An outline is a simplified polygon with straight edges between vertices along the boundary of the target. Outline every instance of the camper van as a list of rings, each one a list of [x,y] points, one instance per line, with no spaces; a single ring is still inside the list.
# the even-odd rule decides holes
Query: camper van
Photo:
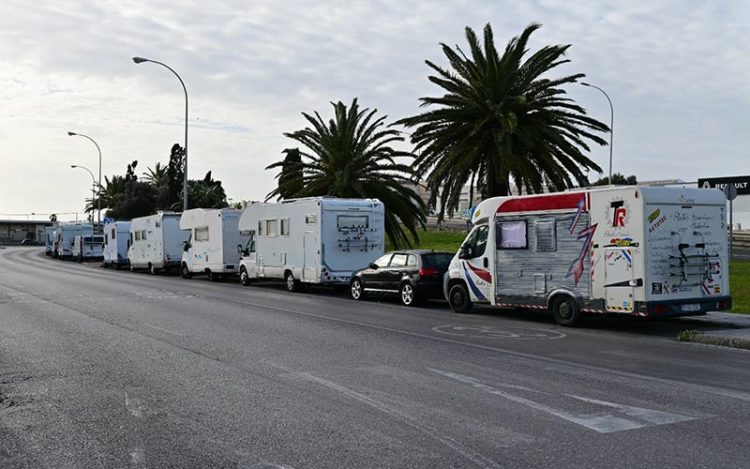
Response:
[[[53,254],[54,244],[55,230],[58,228],[54,226],[46,226],[45,229],[45,256],[52,256]]]
[[[249,285],[254,279],[283,279],[289,292],[297,290],[300,284],[349,284],[353,272],[367,266],[384,253],[384,205],[377,199],[306,198],[286,201],[279,203],[262,203],[249,205],[242,214],[239,224],[240,231],[248,237],[240,262],[240,278],[243,285]]]
[[[188,241],[184,246],[184,251],[182,255],[181,276],[187,279],[197,273],[206,273],[210,281],[215,281],[224,276],[238,274],[240,253],[237,246],[245,246],[249,237],[247,234],[241,234],[238,226],[241,210],[227,208],[223,209],[207,209],[197,208],[183,212],[180,222],[180,228],[188,234]]]
[[[80,262],[87,260],[101,260],[103,257],[103,249],[104,237],[101,235],[77,235],[74,239],[72,250],[72,257]]]
[[[128,250],[130,221],[110,221],[104,225],[103,267],[108,267],[113,266],[118,269],[128,265]]]
[[[128,257],[130,270],[148,269],[151,274],[155,274],[162,270],[179,269],[184,245],[188,237],[187,233],[181,230],[179,224],[181,213],[159,211],[158,214],[131,219],[129,230],[129,238]]]
[[[91,224],[75,223],[68,223],[66,224],[60,224],[55,231],[53,256],[58,258],[65,259],[71,258],[73,255],[73,247],[76,236],[88,236],[93,235],[93,227]]]
[[[599,189],[514,197],[497,197],[480,202],[472,216],[473,228],[452,261],[444,280],[444,292],[454,312],[467,312],[474,303],[503,307],[551,310],[554,318],[561,325],[574,325],[584,313],[610,313],[654,317],[697,315],[731,308],[728,277],[728,241],[724,194],[718,190],[683,188],[621,186]]]

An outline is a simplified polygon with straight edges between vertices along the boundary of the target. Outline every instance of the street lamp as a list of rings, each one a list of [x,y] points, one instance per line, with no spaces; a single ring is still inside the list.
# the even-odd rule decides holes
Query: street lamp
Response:
[[[80,136],[85,138],[91,141],[96,147],[98,151],[99,159],[99,172],[98,185],[95,181],[95,185],[100,191],[102,187],[101,182],[101,177],[102,159],[101,150],[99,146],[95,140],[88,136],[84,134],[69,131],[66,133],[70,136]],[[97,201],[97,225],[101,226],[101,197],[99,197]]]
[[[71,165],[71,168],[77,168],[82,169],[86,171],[91,175],[93,184],[92,187],[92,204],[95,197],[95,189],[97,185],[96,180],[92,172],[87,168],[83,166],[77,165]]]
[[[609,103],[610,108],[611,112],[610,135],[610,143],[609,147],[610,152],[609,167],[609,184],[612,185],[612,163],[613,141],[613,124],[614,114],[613,105],[611,100],[608,94],[601,88],[598,86],[583,82],[581,84],[584,86],[591,87],[596,89],[603,93]]]
[[[183,183],[183,211],[187,211],[188,207],[188,95],[185,84],[180,76],[170,67],[164,63],[149,59],[140,57],[133,57],[132,59],[134,63],[139,64],[145,62],[151,62],[163,66],[172,72],[179,80],[183,88],[185,96],[185,136],[184,155],[183,176],[184,174]]]

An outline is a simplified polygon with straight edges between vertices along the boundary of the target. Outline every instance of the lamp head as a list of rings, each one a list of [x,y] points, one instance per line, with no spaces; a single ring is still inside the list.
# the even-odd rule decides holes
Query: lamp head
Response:
[[[593,85],[589,85],[591,84],[585,82],[581,82],[581,85],[589,87]]]
[[[73,136],[78,135],[74,132],[69,131],[66,133],[70,136]]]
[[[149,60],[149,59],[144,58],[140,57],[133,57],[132,59],[134,63],[139,64],[143,62],[145,62]]]
[[[79,166],[75,165],[72,165],[69,167],[73,168],[77,168]]]

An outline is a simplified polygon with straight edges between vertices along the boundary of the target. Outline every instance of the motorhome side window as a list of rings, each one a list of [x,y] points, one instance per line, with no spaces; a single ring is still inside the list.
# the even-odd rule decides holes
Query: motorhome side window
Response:
[[[275,219],[270,219],[265,221],[266,223],[266,236],[271,237],[277,236],[277,220]]]
[[[138,241],[141,239],[140,236],[141,231],[140,233],[140,231],[136,231],[135,234],[135,240]]]
[[[498,249],[524,249],[528,248],[527,231],[527,224],[525,220],[520,220],[518,221],[503,221],[498,223],[498,236],[497,237]]]
[[[369,228],[369,217],[365,216],[339,215],[337,218],[337,227],[340,229],[365,228]]]
[[[114,227],[111,231],[111,234],[110,238],[114,240],[115,238],[116,240],[116,230]]]
[[[556,244],[556,224],[555,220],[540,220],[535,222],[536,250],[538,252],[555,252],[557,247]]]
[[[288,236],[289,234],[289,224],[290,222],[288,218],[283,218],[281,219],[280,220],[280,235],[283,236]]]
[[[307,214],[305,217],[305,223],[309,225],[315,225],[317,222],[317,215],[315,214]]]
[[[208,242],[209,240],[209,229],[206,225],[205,227],[199,227],[195,228],[195,234],[194,238],[196,242]]]

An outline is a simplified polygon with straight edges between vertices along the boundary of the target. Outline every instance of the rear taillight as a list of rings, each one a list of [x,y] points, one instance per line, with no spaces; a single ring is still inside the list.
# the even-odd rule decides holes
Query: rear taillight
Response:
[[[662,314],[666,313],[668,309],[666,305],[655,305],[654,307],[653,305],[652,312],[654,314]]]
[[[721,300],[717,302],[716,310],[724,310],[729,309],[729,305],[727,301],[723,300]]]
[[[421,277],[437,276],[439,274],[439,270],[438,268],[430,267],[421,267],[418,272]]]

